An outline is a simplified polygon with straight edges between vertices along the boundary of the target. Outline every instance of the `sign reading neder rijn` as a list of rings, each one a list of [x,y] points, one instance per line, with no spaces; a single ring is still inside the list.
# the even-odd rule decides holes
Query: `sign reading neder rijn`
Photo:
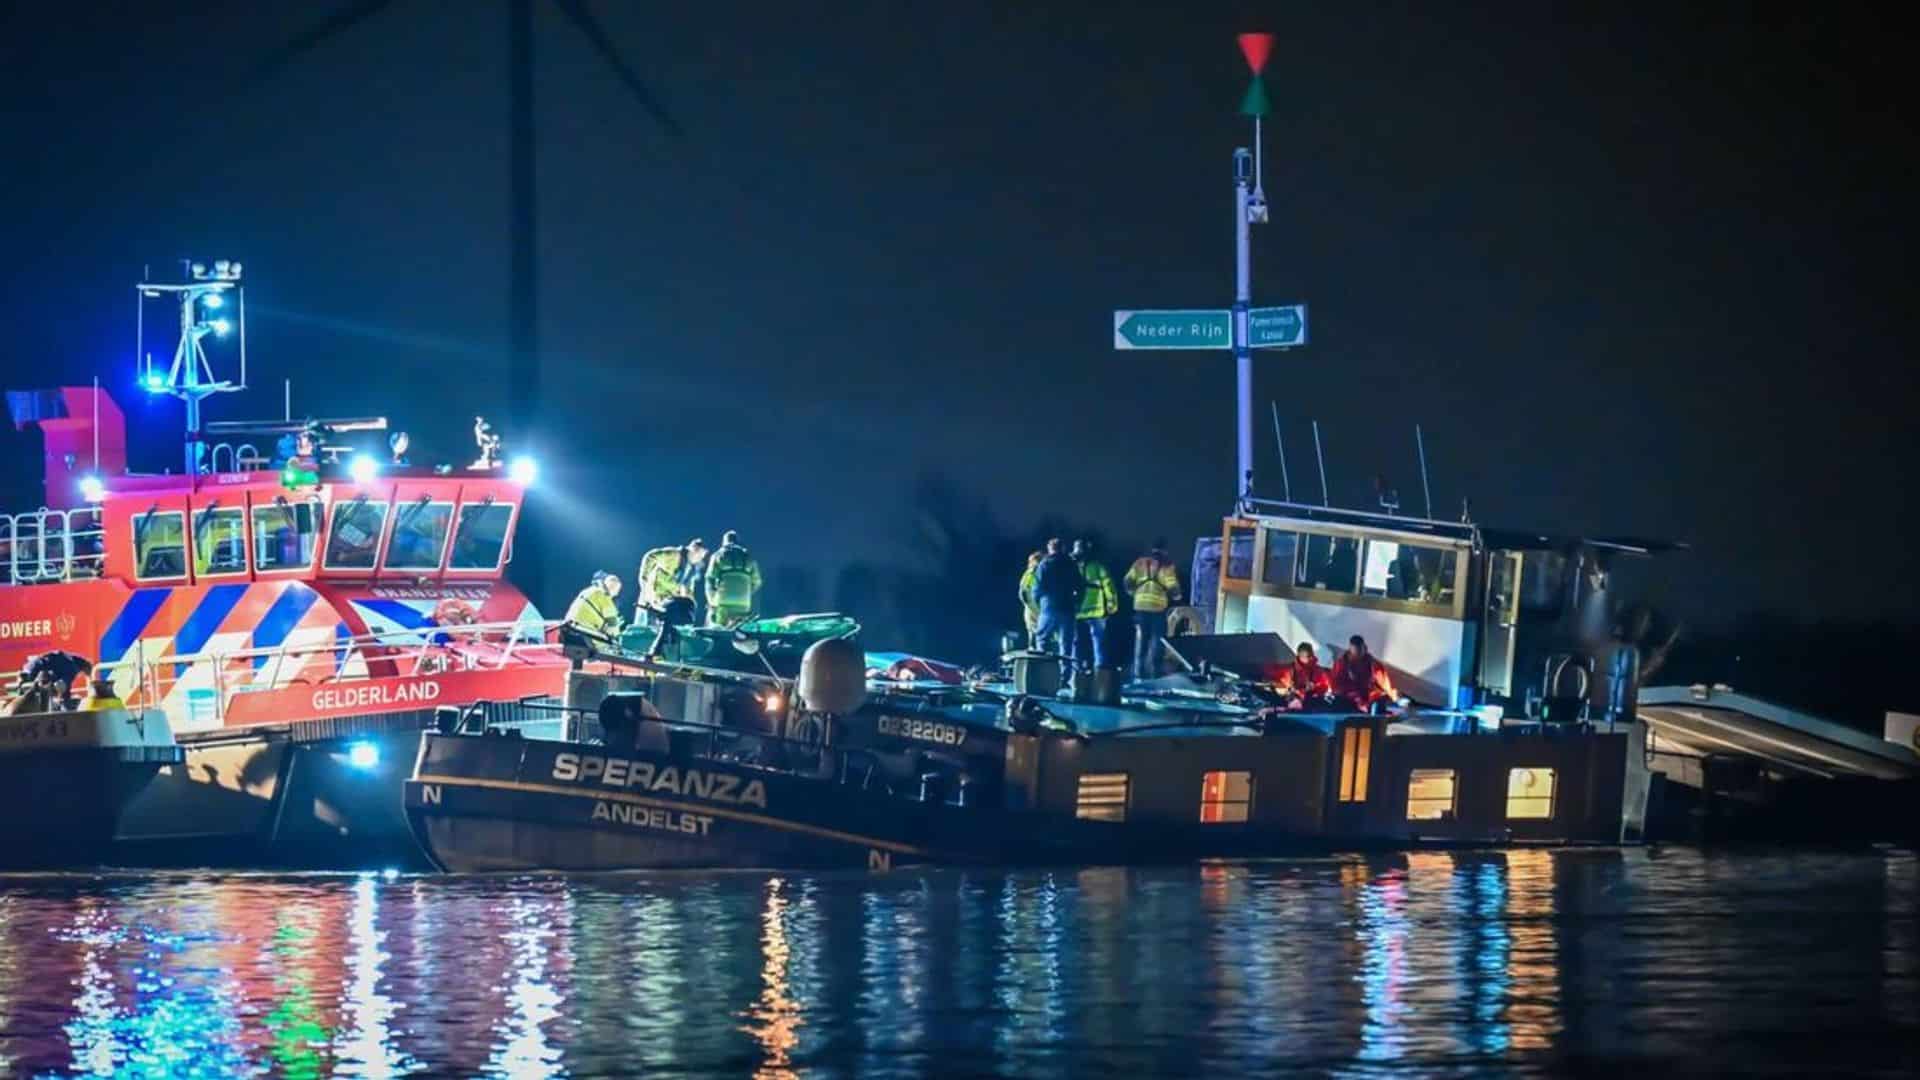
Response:
[[[1217,309],[1147,310],[1114,312],[1114,348],[1119,349],[1226,349],[1232,346],[1232,324],[1230,311]]]

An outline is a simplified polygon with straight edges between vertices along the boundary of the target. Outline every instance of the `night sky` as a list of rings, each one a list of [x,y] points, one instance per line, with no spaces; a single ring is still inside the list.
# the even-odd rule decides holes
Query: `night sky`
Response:
[[[1310,304],[1313,345],[1257,359],[1260,488],[1279,489],[1267,402],[1279,400],[1296,495],[1312,495],[1310,419],[1321,421],[1334,502],[1365,504],[1380,473],[1420,510],[1412,425],[1426,429],[1437,513],[1538,529],[1671,536],[1696,548],[1662,568],[1658,603],[1699,624],[1762,608],[1906,619],[1920,601],[1913,561],[1912,110],[1901,102],[1914,43],[1869,15],[1555,5],[1256,5],[664,5],[589,0],[590,7],[688,134],[666,137],[550,3],[536,5],[545,510],[551,523],[546,605],[557,607],[594,564],[629,572],[644,548],[737,527],[768,567],[915,560],[909,495],[930,474],[983,498],[1010,533],[1051,512],[1131,543],[1214,532],[1232,496],[1232,363],[1228,354],[1113,352],[1111,308],[1226,305],[1232,287],[1231,150],[1248,139],[1236,30],[1275,30],[1266,183],[1273,223],[1255,230],[1255,301]],[[505,419],[507,5],[493,0],[403,0],[256,85],[247,72],[273,48],[341,4],[10,4],[0,11],[0,108],[7,245],[0,358],[9,388],[101,376],[145,427],[150,466],[173,463],[178,406],[133,391],[132,285],[145,262],[239,257],[248,265],[253,396],[218,403],[215,417],[278,415],[283,376],[302,415],[389,414],[415,434],[416,458],[467,459],[474,411]],[[13,488],[24,503],[36,478],[14,450]]]

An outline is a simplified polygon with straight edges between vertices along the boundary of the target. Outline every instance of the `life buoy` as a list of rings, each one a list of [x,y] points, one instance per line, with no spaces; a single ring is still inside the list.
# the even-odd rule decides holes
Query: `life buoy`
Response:
[[[1203,615],[1198,609],[1189,605],[1182,605],[1168,609],[1166,637],[1188,636],[1207,633],[1208,629],[1203,623]]]

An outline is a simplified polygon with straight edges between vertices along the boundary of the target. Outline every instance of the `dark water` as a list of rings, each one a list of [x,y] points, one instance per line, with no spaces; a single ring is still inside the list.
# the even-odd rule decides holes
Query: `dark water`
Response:
[[[1413,1065],[1432,1071],[1680,1069],[1697,1072],[1844,1070],[1911,1074],[1920,1060],[1919,866],[1911,854],[1721,854],[1673,851],[1448,853],[1159,869],[810,875],[743,874],[556,878],[153,876],[0,877],[0,1074],[338,1075],[441,1074],[1097,1074],[1208,1076],[1297,1070],[1363,1073]]]

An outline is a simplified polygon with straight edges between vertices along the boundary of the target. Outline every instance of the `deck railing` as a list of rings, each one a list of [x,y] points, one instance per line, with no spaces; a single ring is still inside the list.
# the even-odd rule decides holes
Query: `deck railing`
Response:
[[[99,577],[104,559],[104,535],[99,507],[88,506],[64,510],[46,509],[18,514],[0,515],[0,571],[6,584],[36,584]]]

